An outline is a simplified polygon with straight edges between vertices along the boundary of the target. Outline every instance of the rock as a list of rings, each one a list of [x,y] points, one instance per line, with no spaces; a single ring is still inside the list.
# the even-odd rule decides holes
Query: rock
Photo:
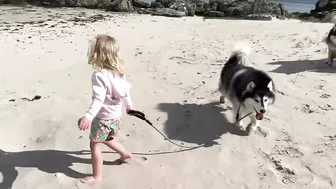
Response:
[[[154,8],[168,8],[176,10],[181,12],[185,12],[187,16],[193,16],[195,15],[196,5],[195,3],[190,3],[189,1],[183,0],[155,0],[155,2],[153,2],[151,7]],[[153,6],[156,5],[156,7]]]
[[[226,13],[231,17],[242,17],[247,16],[250,12],[251,6],[247,1],[245,2],[236,2],[232,3],[230,7],[228,7],[224,13]]]
[[[209,3],[199,2],[196,3],[195,11],[195,15],[202,16],[204,16],[205,12],[210,11],[210,8]]]
[[[315,5],[315,9],[311,11],[313,12],[311,13],[323,12],[328,11],[328,12],[336,9],[336,0],[319,0]]]
[[[261,15],[266,14],[277,17],[285,18],[288,14],[281,3],[271,2],[268,0],[209,0],[209,4],[203,0],[155,0],[150,3],[146,3],[141,0],[0,0],[0,4],[8,3],[28,2],[28,4],[57,7],[75,7],[98,8],[105,9],[109,11],[124,12],[134,12],[136,7],[138,13],[177,17],[188,16],[192,16],[196,15],[200,16],[221,17],[225,16],[229,17],[242,18],[255,19],[261,17],[256,15]],[[336,1],[336,0],[320,0],[318,7],[331,6],[329,1]],[[247,17],[249,15],[255,15],[251,16]]]
[[[0,0],[0,5],[3,4],[10,4],[19,5],[23,5],[27,4],[25,0]]]
[[[164,6],[162,7],[168,8],[172,3],[179,2],[179,0],[156,0],[153,2],[157,2],[161,4],[162,5]]]
[[[288,15],[288,11],[286,11],[281,3],[272,2],[263,0],[260,1],[264,1],[257,7],[256,6],[256,11],[251,13],[256,14],[270,14],[274,16],[286,16]],[[255,1],[259,1],[261,0],[257,0]]]
[[[1,1],[7,2],[7,4],[15,4],[11,2],[23,1],[27,3],[27,4],[39,6],[59,7],[77,7],[96,8],[101,8],[103,9],[108,8],[111,3],[111,0],[0,0],[0,5],[1,3]]]
[[[325,15],[320,13],[312,13],[314,14],[309,13],[293,12],[288,15],[288,18],[297,19],[302,21],[315,22],[330,22],[330,16],[328,16],[333,13],[330,13],[330,14],[326,13]]]
[[[272,20],[272,16],[267,14],[250,14],[245,17],[243,18],[246,20],[263,20],[270,21]]]
[[[131,12],[135,11],[135,9],[132,4],[130,0],[116,0],[112,2],[110,6],[106,9],[107,11],[120,12]]]
[[[186,6],[184,2],[174,2],[168,5],[170,6],[167,8],[172,9],[182,12],[185,12],[187,16],[188,12]]]
[[[207,17],[224,17],[224,12],[216,11],[208,11],[204,13],[204,16]]]
[[[186,7],[188,13],[187,16],[194,16],[196,13],[196,4],[187,4]]]
[[[139,8],[149,8],[150,6],[150,4],[139,0],[132,0],[132,3],[134,7]]]
[[[175,17],[181,17],[186,16],[186,13],[185,12],[181,12],[173,9],[165,8],[157,8],[159,9],[155,9],[151,14],[156,16],[160,16]]]
[[[267,0],[257,0],[253,1],[247,0],[210,0],[207,8],[204,4],[202,9],[208,9],[208,11],[217,11],[224,12],[225,15],[231,17],[245,17],[250,14],[269,14],[275,16],[285,16],[288,14],[281,3],[271,2]],[[197,5],[197,10],[198,10],[199,10],[201,6]],[[198,11],[195,11],[197,12],[198,15]]]
[[[166,8],[159,2],[152,2],[150,6],[152,8]]]

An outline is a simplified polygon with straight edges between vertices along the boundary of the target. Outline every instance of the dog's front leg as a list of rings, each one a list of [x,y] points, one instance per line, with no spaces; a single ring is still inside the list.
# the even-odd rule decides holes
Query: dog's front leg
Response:
[[[331,66],[332,68],[333,64],[333,53],[331,49],[329,47],[328,52],[328,60],[327,61],[329,62],[327,62],[329,66]]]
[[[223,95],[221,95],[219,99],[219,102],[222,104],[226,103],[225,102],[225,96]]]
[[[251,121],[247,127],[246,126],[246,130],[249,136],[253,131],[254,133],[256,130],[260,125],[260,123],[261,121],[256,119],[255,115],[251,115],[253,116],[250,116]]]
[[[235,118],[236,122],[235,121],[235,126],[239,127],[238,128],[243,130],[244,129],[243,122],[242,120],[237,121],[237,119],[236,121],[238,115],[238,119],[241,119],[242,115],[242,111],[240,108],[240,111],[237,105],[233,104],[233,109],[235,114]]]

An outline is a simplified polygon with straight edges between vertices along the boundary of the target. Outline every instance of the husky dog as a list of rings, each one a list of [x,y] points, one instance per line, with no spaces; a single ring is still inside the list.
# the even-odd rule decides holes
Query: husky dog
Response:
[[[247,133],[250,134],[258,127],[266,112],[267,112],[268,106],[273,104],[275,100],[275,87],[272,79],[269,75],[262,71],[254,68],[253,67],[249,60],[250,52],[249,46],[244,44],[237,44],[234,49],[229,59],[225,64],[220,75],[219,90],[221,94],[220,99],[220,103],[224,103],[226,98],[232,103],[234,112],[236,116],[236,125],[242,129],[243,127],[243,123],[240,119],[248,113],[251,121],[246,128]]]
[[[327,64],[332,67],[334,67],[333,62],[334,58],[336,58],[336,15],[332,17],[331,22],[332,23],[334,24],[333,28],[330,30],[327,36],[323,41],[327,44],[328,48],[328,55]]]

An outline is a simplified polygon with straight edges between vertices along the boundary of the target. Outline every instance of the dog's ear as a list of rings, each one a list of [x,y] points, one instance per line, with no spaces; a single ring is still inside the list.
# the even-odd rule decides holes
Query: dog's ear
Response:
[[[246,90],[249,91],[253,91],[254,87],[255,89],[255,85],[254,81],[252,81],[247,85]]]
[[[268,88],[271,92],[275,92],[273,90],[273,82],[271,80],[267,86]]]

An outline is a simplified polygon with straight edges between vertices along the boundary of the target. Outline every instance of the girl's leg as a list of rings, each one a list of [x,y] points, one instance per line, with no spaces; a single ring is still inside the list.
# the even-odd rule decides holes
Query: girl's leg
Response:
[[[119,160],[121,160],[123,162],[128,159],[131,158],[132,154],[125,149],[116,139],[113,139],[109,141],[105,141],[104,144],[113,150],[120,154],[120,156],[121,156]]]
[[[101,143],[90,141],[91,156],[92,160],[92,165],[93,175],[91,176],[86,177],[80,180],[83,183],[92,183],[96,181],[101,181],[102,179],[102,172],[103,162],[103,158],[99,145]]]

